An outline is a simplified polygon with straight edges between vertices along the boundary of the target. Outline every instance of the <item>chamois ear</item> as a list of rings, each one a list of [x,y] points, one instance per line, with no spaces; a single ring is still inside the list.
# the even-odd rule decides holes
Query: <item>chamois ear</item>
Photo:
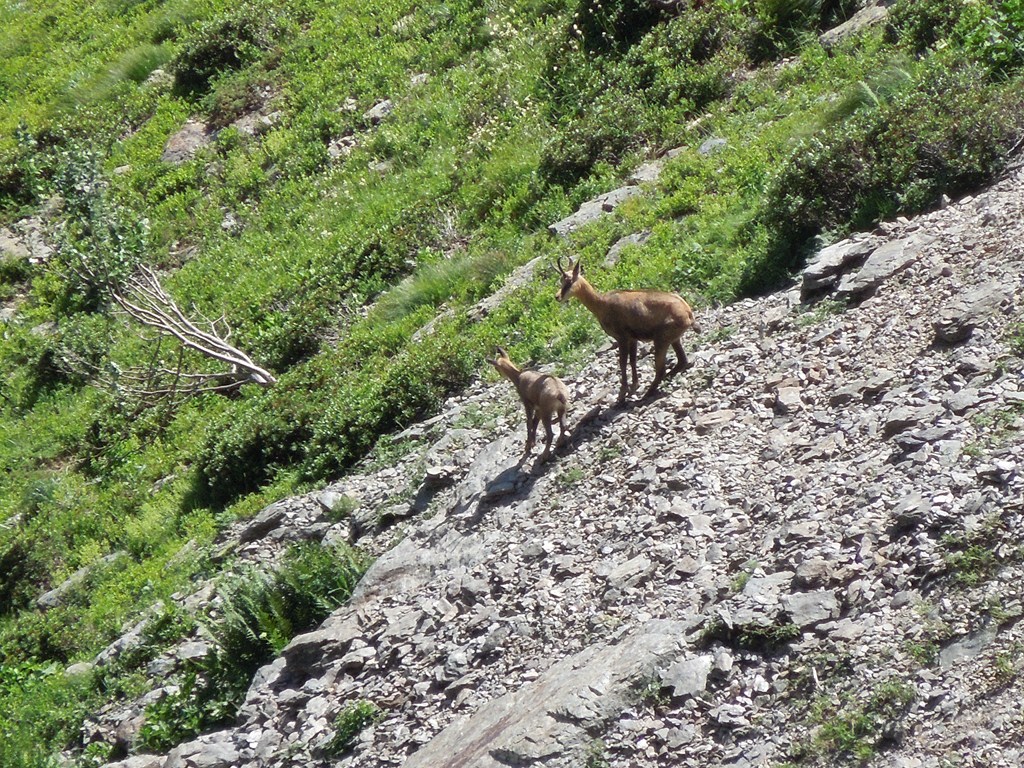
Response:
[[[504,348],[500,346],[496,346],[497,357],[508,359],[509,357],[508,352]]]
[[[572,277],[575,279],[579,277],[583,272],[583,267],[581,258],[577,260],[573,269]]]

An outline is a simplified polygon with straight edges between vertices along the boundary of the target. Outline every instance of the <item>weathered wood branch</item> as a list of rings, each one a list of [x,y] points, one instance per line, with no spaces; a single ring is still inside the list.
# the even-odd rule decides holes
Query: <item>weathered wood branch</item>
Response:
[[[154,272],[146,267],[141,267],[138,272],[112,291],[113,300],[130,316],[145,326],[176,339],[183,347],[230,366],[231,374],[236,377],[236,384],[242,381],[250,381],[262,387],[269,387],[276,383],[276,378],[268,371],[255,363],[247,354],[228,342],[232,331],[223,317],[213,321],[205,320],[210,330],[205,330],[185,314],[170,295],[163,288]],[[205,374],[187,374],[165,370],[161,373],[171,374],[178,378],[198,378]],[[208,379],[224,378],[225,374],[209,374]],[[225,389],[229,385],[216,385],[217,390]],[[222,325],[226,330],[220,332],[217,325]]]

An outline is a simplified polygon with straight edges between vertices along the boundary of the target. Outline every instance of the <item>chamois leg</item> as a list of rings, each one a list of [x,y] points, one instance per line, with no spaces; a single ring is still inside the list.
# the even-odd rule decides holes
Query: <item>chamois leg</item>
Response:
[[[627,391],[627,362],[629,354],[629,341],[620,340],[618,352],[619,358],[620,380],[620,388],[617,403],[619,405],[624,405]]]
[[[667,345],[655,343],[655,377],[650,387],[645,394],[644,399],[649,398],[656,394],[659,386],[664,377],[666,364],[667,350]]]
[[[549,416],[544,418],[545,436],[545,447],[538,461],[542,463],[548,460],[550,456],[550,450],[553,438],[552,417]]]
[[[558,417],[560,428],[560,434],[555,447],[561,447],[566,441],[569,435],[566,424],[566,411],[564,407],[558,411]]]
[[[524,404],[525,412],[526,410],[527,436],[526,443],[523,455],[523,460],[530,454],[535,442],[535,438],[537,423],[539,416],[532,405]]]
[[[668,375],[671,377],[689,368],[690,364],[687,358],[685,351],[682,346],[681,341],[678,339],[671,344],[677,356],[677,362]]]
[[[629,390],[630,394],[634,392],[638,389],[639,383],[637,367],[637,363],[638,343],[636,339],[631,339],[629,343],[629,361],[632,372],[632,384]]]

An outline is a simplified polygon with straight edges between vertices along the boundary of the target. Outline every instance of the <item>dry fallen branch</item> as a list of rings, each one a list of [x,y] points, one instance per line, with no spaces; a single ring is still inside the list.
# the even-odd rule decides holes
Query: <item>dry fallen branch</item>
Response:
[[[204,319],[210,330],[204,330],[194,321],[184,314],[172,297],[163,289],[155,273],[147,267],[141,267],[134,275],[112,291],[113,300],[130,316],[147,327],[156,330],[159,334],[173,337],[185,348],[230,366],[230,372],[210,374],[188,374],[181,371],[153,367],[144,378],[151,381],[157,373],[174,377],[174,384],[150,395],[162,394],[164,390],[179,391],[177,384],[181,379],[192,383],[184,389],[192,392],[207,391],[221,391],[235,387],[244,382],[249,381],[266,388],[277,382],[270,372],[253,362],[249,356],[228,342],[232,331],[223,317],[212,321]],[[220,380],[219,384],[210,383]]]

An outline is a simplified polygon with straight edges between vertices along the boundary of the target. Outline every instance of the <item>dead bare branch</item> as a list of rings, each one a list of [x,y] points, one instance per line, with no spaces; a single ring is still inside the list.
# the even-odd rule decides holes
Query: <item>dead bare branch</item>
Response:
[[[177,379],[196,379],[206,375],[208,380],[222,379],[229,375],[234,378],[234,386],[247,380],[265,388],[276,384],[276,378],[268,371],[255,363],[247,354],[228,342],[232,330],[223,316],[214,320],[202,319],[210,330],[205,330],[183,312],[172,297],[163,288],[156,274],[148,267],[141,267],[134,275],[112,291],[112,297],[119,307],[137,321],[161,334],[175,338],[183,347],[230,366],[230,374],[185,374],[180,367],[175,373],[164,368],[163,373],[172,375]],[[214,389],[223,390],[230,385],[220,383]],[[225,330],[220,332],[217,325],[222,325]]]

